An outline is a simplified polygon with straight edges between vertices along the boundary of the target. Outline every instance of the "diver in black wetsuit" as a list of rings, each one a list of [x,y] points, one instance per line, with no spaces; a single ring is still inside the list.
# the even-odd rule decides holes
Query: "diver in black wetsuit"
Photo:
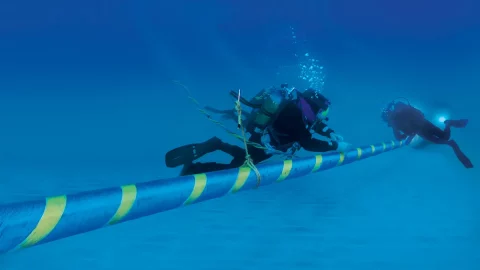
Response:
[[[294,98],[284,99],[275,103],[269,98],[276,95],[271,91],[264,91],[256,95],[268,99],[260,105],[252,101],[243,103],[258,109],[250,112],[246,129],[251,135],[248,141],[264,146],[267,150],[248,145],[248,151],[254,163],[259,163],[268,159],[275,153],[283,153],[289,156],[301,148],[313,152],[344,151],[350,148],[350,144],[343,141],[342,137],[338,135],[326,124],[330,103],[325,97],[311,88],[302,93],[297,90],[292,90],[296,93]],[[167,167],[173,168],[182,165],[184,166],[181,175],[188,175],[241,167],[245,161],[245,150],[240,147],[223,142],[218,137],[214,137],[203,143],[186,145],[169,151],[165,157]],[[234,157],[228,165],[214,162],[202,163],[198,162],[194,163],[195,160],[207,154],[219,150]],[[313,133],[328,137],[332,141],[324,141],[313,138]],[[232,116],[232,112],[219,110],[218,112],[227,114],[227,118]],[[284,83],[280,92],[284,93],[286,85]]]
[[[423,113],[409,104],[394,101],[389,104],[382,113],[382,119],[393,129],[394,135],[397,140],[402,140],[408,137],[411,141],[415,135],[417,135],[428,141],[438,144],[446,144],[451,146],[460,162],[467,168],[473,168],[473,165],[469,159],[460,149],[458,145],[455,141],[450,139],[451,133],[451,127],[460,128],[464,128],[468,123],[468,119],[452,120],[448,120],[444,121],[445,127],[443,131],[425,118]]]

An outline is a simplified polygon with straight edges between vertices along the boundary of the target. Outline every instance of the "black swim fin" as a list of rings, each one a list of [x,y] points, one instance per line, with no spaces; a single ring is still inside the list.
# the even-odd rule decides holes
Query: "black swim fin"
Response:
[[[444,121],[445,125],[448,126],[458,128],[464,128],[466,127],[468,123],[468,119],[461,119],[457,120],[448,120]]]
[[[219,149],[222,144],[222,142],[218,137],[214,137],[204,142],[197,144],[191,144],[179,147],[172,150],[166,153],[165,158],[166,166],[170,168],[176,167],[182,165],[186,165],[190,164],[197,159],[207,154],[215,151]]]
[[[473,168],[473,165],[469,158],[463,153],[458,145],[455,141],[451,140],[446,143],[450,146],[451,146],[460,162],[466,167],[464,168]]]

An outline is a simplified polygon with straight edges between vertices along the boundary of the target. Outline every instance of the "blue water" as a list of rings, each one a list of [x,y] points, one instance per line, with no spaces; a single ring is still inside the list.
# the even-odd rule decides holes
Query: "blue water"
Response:
[[[392,132],[381,122],[379,113],[386,103],[399,96],[406,97],[435,121],[441,116],[471,119],[466,130],[453,130],[453,136],[475,165],[480,159],[477,138],[479,133],[480,41],[479,5],[474,0],[414,1],[349,0],[287,1],[83,1],[79,2],[18,0],[0,4],[0,204],[175,176],[180,170],[164,168],[164,154],[174,146],[205,140],[215,135],[229,142],[237,142],[202,116],[185,94],[172,80],[181,80],[201,103],[222,108],[232,106],[227,90],[241,88],[249,97],[261,88],[286,82],[303,88],[312,83],[300,78],[303,63],[313,58],[323,68],[315,80],[332,101],[331,126],[353,144],[360,146],[392,139]],[[1,256],[0,269],[17,270],[44,269],[232,269],[480,269],[480,187],[478,169],[465,170],[447,146],[429,146],[423,149],[405,148],[370,159],[303,178],[194,205]],[[226,159],[221,154],[209,158]]]

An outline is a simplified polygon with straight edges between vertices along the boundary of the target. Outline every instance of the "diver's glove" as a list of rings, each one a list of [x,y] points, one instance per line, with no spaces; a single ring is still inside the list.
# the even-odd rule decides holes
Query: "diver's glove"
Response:
[[[271,142],[271,138],[268,132],[264,132],[261,138],[261,142],[264,147],[265,147],[264,152],[269,155],[273,155],[281,153],[280,151],[276,149],[270,144]]]
[[[340,152],[344,152],[349,151],[352,147],[353,146],[349,143],[345,142],[341,141],[343,142],[338,142],[338,146],[336,150],[336,151]]]
[[[330,134],[330,138],[331,140],[339,142],[344,141],[344,140],[343,136],[337,134],[333,132]]]

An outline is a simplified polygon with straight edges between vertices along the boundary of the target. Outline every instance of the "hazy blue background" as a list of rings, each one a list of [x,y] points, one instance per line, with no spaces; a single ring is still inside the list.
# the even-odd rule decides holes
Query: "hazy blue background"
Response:
[[[174,176],[180,169],[165,169],[163,154],[174,146],[205,140],[215,135],[234,141],[198,113],[183,91],[172,84],[171,80],[182,80],[202,103],[225,108],[232,105],[227,90],[241,88],[250,96],[261,88],[287,81],[299,85],[296,53],[310,52],[326,67],[325,93],[332,100],[331,125],[354,145],[364,145],[392,139],[392,134],[380,120],[380,110],[391,99],[404,95],[434,119],[440,113],[470,120],[468,129],[454,130],[453,136],[475,165],[480,161],[477,139],[479,134],[480,38],[480,7],[476,0],[429,0],[387,1],[383,0],[217,1],[125,1],[62,1],[58,0],[36,1],[17,0],[0,2],[0,204]],[[0,269],[11,270],[50,269],[218,269],[480,269],[480,189],[478,169],[465,170],[448,147],[432,146],[422,150],[404,149],[313,176],[184,208],[7,255],[0,256]],[[293,44],[290,27],[295,27],[298,44]]]

